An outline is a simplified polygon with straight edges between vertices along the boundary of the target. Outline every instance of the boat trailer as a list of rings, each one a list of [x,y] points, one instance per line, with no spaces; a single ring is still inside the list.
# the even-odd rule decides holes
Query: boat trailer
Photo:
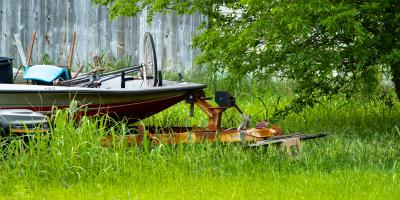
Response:
[[[215,94],[215,101],[218,106],[213,106],[207,101],[212,98],[206,98],[203,91],[198,91],[195,93],[189,93],[186,97],[186,102],[190,104],[190,115],[193,115],[195,105],[199,107],[208,117],[208,125],[206,128],[192,127],[170,127],[164,128],[140,125],[133,128],[134,133],[123,136],[116,137],[111,135],[105,137],[102,141],[102,146],[111,146],[112,144],[124,142],[128,145],[141,145],[146,140],[156,145],[161,144],[193,144],[205,142],[236,143],[242,143],[245,148],[251,148],[276,144],[283,144],[288,153],[291,157],[295,156],[302,149],[301,140],[315,139],[329,135],[328,133],[308,134],[296,133],[283,135],[282,130],[279,126],[274,124],[270,125],[265,121],[260,122],[252,129],[249,122],[250,117],[242,112],[235,102],[235,98],[225,91],[217,91]],[[242,116],[243,120],[237,128],[221,128],[221,122],[224,111],[230,108],[235,108]]]

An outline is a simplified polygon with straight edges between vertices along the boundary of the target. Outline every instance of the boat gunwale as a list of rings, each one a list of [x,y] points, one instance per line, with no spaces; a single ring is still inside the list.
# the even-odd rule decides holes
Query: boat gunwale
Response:
[[[14,89],[12,88],[4,89],[0,87],[0,93],[63,93],[86,94],[84,93],[91,94],[108,94],[106,93],[113,94],[117,93],[120,94],[146,94],[159,92],[180,91],[184,92],[194,90],[200,90],[206,88],[207,86],[203,84],[198,84],[190,83],[187,85],[179,85],[167,86],[157,87],[137,88],[131,89],[127,88],[121,89],[117,89],[95,88],[82,88],[76,87],[54,86],[44,86],[38,89],[37,87],[33,89]],[[0,85],[17,85],[15,84],[0,84]],[[23,85],[22,83],[18,85]]]

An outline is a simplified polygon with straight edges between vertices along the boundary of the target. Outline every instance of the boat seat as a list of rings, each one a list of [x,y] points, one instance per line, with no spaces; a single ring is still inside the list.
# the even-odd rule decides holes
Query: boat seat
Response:
[[[24,80],[30,80],[36,84],[41,85],[52,85],[54,80],[59,79],[57,78],[62,78],[65,80],[69,80],[70,78],[68,70],[68,68],[60,67],[52,65],[32,65],[34,66],[30,66],[26,67],[25,71],[22,77],[23,77]]]

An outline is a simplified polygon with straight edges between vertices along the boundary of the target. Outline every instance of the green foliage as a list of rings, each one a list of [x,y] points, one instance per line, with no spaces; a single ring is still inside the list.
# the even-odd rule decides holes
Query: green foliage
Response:
[[[299,158],[292,160],[277,145],[266,148],[244,149],[241,144],[204,143],[193,145],[167,145],[127,146],[125,141],[119,142],[115,140],[110,147],[100,146],[104,136],[110,135],[115,139],[119,136],[129,134],[133,128],[121,122],[116,122],[106,117],[83,117],[76,121],[72,117],[77,108],[76,102],[71,104],[69,109],[56,111],[51,119],[52,123],[50,137],[33,137],[24,140],[18,137],[0,139],[0,199],[61,199],[65,198],[86,199],[259,199],[307,199],[324,199],[328,196],[333,199],[399,199],[400,191],[399,183],[400,131],[400,109],[398,104],[390,107],[379,101],[364,102],[337,97],[329,100],[324,100],[313,108],[309,108],[300,114],[292,114],[278,123],[286,133],[301,132],[307,133],[330,132],[329,137],[303,142],[303,151]],[[272,110],[283,106],[293,94],[289,83],[281,82],[269,83],[267,88],[262,87],[253,80],[233,84],[217,82],[209,84],[228,89],[232,88],[237,89],[238,105],[246,112],[252,115],[252,123],[270,118]],[[180,104],[146,120],[145,125],[157,125],[163,127],[180,126],[206,126],[207,116],[195,109],[195,118],[189,118],[189,104]],[[223,121],[224,127],[237,127],[239,115],[235,112],[227,111]]]
[[[202,13],[208,13],[211,15],[220,15],[216,12],[215,5],[222,5],[226,2],[219,0],[218,1],[212,0],[196,0],[192,1],[170,0],[90,0],[94,3],[99,4],[110,7],[110,18],[113,19],[119,16],[134,16],[146,9],[148,12],[148,21],[150,22],[156,12],[167,13],[172,11],[181,14],[192,14],[195,12],[199,11]]]
[[[207,65],[211,73],[216,72],[239,78],[246,76],[269,78],[274,77],[295,80],[297,97],[290,109],[282,110],[282,114],[301,110],[307,105],[312,105],[325,96],[332,96],[339,93],[350,97],[357,92],[363,92],[373,96],[376,89],[380,82],[376,77],[385,72],[389,72],[396,87],[396,92],[400,96],[400,45],[398,37],[400,33],[400,2],[396,0],[342,1],[322,0],[300,1],[266,1],[244,0],[239,1],[227,0],[190,0],[186,1],[174,0],[158,0],[154,1],[140,0],[129,1],[123,0],[95,0],[95,2],[111,6],[111,18],[121,15],[132,16],[148,7],[150,21],[154,12],[186,14],[200,12],[208,17],[208,21],[201,26],[203,32],[193,39],[193,45],[201,49],[203,53],[196,59],[199,63]]]
[[[117,70],[128,67],[128,66],[132,66],[134,61],[133,62],[132,56],[128,55],[125,54],[122,58],[118,59],[116,57],[107,55],[103,53],[102,53],[98,55],[100,64],[100,69],[105,72],[116,70]],[[96,67],[93,62],[88,62],[83,69],[83,72],[90,72],[96,69]]]
[[[51,60],[49,55],[48,54],[44,54],[41,58],[41,64],[50,65],[54,65],[54,62]]]

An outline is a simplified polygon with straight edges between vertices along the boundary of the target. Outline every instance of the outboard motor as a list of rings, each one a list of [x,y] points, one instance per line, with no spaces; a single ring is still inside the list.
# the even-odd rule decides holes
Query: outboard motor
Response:
[[[0,135],[7,136],[11,134],[16,135],[24,136],[39,132],[42,133],[48,132],[48,123],[45,115],[26,109],[0,109]]]

